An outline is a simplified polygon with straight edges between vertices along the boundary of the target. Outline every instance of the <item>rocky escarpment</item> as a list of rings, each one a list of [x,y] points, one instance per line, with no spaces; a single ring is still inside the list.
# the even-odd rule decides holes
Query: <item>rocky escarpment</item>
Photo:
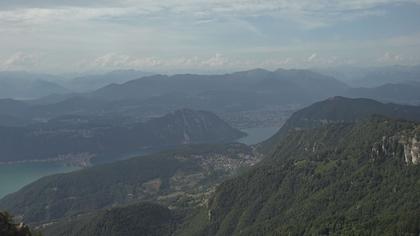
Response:
[[[409,165],[411,164],[416,165],[420,164],[420,139],[417,134],[413,134],[409,135],[405,134],[398,135],[389,137],[383,136],[382,141],[377,143],[372,147],[371,156],[373,160],[379,160],[389,157],[402,158],[406,164]]]
[[[420,164],[420,139],[417,135],[416,137],[410,137],[405,140],[401,141],[404,146],[404,154],[405,160],[407,164],[411,164],[409,163],[416,165]]]

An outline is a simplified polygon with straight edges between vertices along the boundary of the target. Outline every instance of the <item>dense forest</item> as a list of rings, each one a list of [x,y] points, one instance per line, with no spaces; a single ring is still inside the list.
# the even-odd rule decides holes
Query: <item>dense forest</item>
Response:
[[[16,223],[13,217],[7,212],[0,212],[0,235],[3,236],[34,236],[38,235],[40,236],[42,234],[31,232],[30,228],[26,225],[22,223]]]
[[[0,144],[0,162],[9,162],[39,160],[61,160],[76,161],[88,163],[92,161],[101,162],[117,159],[121,156],[153,148],[165,148],[176,145],[196,143],[215,143],[228,142],[246,135],[242,132],[233,128],[213,113],[186,109],[182,109],[161,117],[154,118],[144,122],[128,122],[118,119],[108,119],[99,117],[65,116],[52,119],[45,123],[29,125],[22,127],[6,127],[0,126],[0,139],[4,140]]]
[[[288,133],[290,131],[298,129],[304,129],[320,127],[327,124],[334,123],[341,123],[346,122],[353,123],[367,118],[373,115],[380,115],[391,118],[416,121],[420,121],[420,107],[390,103],[382,103],[371,99],[361,98],[349,98],[336,96],[313,104],[294,113],[274,136],[259,145],[260,152],[272,153],[280,142]]]
[[[242,144],[202,144],[200,145],[186,145],[173,150],[151,155],[96,166],[71,173],[48,176],[26,186],[17,192],[9,195],[0,200],[0,208],[9,210],[24,217],[26,222],[35,223],[53,221],[65,217],[100,209],[142,201],[158,201],[174,207],[185,207],[201,205],[215,186],[227,178],[240,172],[242,168],[246,168],[259,160],[253,153],[251,148]]]
[[[420,126],[413,122],[397,121],[376,117],[365,121],[353,123],[332,124],[322,128],[292,132],[280,142],[273,156],[263,161],[258,167],[239,177],[225,182],[218,189],[209,206],[210,223],[208,235],[418,235],[420,231],[420,204],[418,200],[420,196],[420,169],[418,163],[408,159],[411,145],[409,140],[420,140]],[[419,145],[417,141],[411,152],[418,156]]]
[[[99,236],[136,236],[140,235],[147,236],[168,236],[172,235],[176,228],[176,225],[183,216],[174,212],[163,206],[151,203],[141,203],[123,207],[118,207],[72,218],[64,222],[66,223],[59,223],[47,228],[43,233],[48,236],[60,235]]]

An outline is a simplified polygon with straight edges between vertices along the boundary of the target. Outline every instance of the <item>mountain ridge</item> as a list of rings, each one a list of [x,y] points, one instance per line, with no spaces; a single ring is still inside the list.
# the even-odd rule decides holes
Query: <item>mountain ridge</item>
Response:
[[[53,119],[46,123],[20,127],[0,127],[0,137],[4,137],[7,141],[0,143],[1,156],[0,161],[16,161],[69,158],[80,159],[85,163],[93,160],[100,162],[119,155],[149,148],[163,148],[179,144],[210,143],[220,143],[232,141],[244,136],[244,133],[230,126],[216,115],[205,111],[196,111],[188,109],[184,109],[159,117],[153,118],[144,122],[130,122],[126,124],[118,117],[108,121],[94,118],[90,119],[78,116],[67,116],[62,119]]]
[[[294,113],[273,137],[265,141],[260,145],[260,149],[264,152],[272,152],[276,143],[278,143],[291,129],[302,129],[319,127],[329,123],[333,123],[348,122],[352,123],[362,119],[365,119],[373,115],[380,115],[392,118],[420,121],[420,107],[418,106],[401,105],[392,103],[383,103],[367,98],[348,98],[340,96],[335,96],[313,104]]]
[[[208,235],[324,235],[366,235],[370,234],[409,235],[417,235],[420,231],[418,219],[420,206],[417,200],[420,195],[418,179],[420,172],[419,165],[406,160],[405,155],[407,151],[404,137],[420,137],[420,123],[392,120],[376,117],[355,123],[342,123],[330,124],[323,127],[307,130],[296,130],[289,133],[288,137],[282,140],[273,156],[262,161],[256,168],[241,176],[225,182],[217,189],[209,207],[210,222],[207,229]]]

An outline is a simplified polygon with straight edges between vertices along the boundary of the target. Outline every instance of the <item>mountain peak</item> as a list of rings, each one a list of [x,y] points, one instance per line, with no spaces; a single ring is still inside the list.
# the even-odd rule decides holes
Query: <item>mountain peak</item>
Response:
[[[352,99],[340,96],[333,96],[328,98],[325,100],[330,101],[339,101],[346,100],[350,100]]]
[[[339,96],[334,96],[320,102],[315,103],[294,113],[286,122],[280,130],[272,137],[262,144],[262,149],[269,152],[274,150],[278,142],[285,137],[290,130],[301,129],[308,129],[320,127],[332,123],[352,123],[377,115],[388,118],[420,121],[420,107],[394,104],[385,104],[371,99],[361,98],[350,98]]]

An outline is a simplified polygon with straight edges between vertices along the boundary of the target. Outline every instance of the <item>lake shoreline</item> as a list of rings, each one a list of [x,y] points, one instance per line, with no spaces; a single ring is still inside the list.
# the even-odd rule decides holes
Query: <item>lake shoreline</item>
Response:
[[[84,169],[78,166],[71,166],[66,164],[62,161],[39,162],[35,162],[31,162],[11,164],[6,164],[0,165],[0,198],[1,198],[20,189],[29,184],[43,177],[50,175],[67,173]]]
[[[72,154],[60,155],[60,156],[56,158],[40,159],[22,160],[14,161],[0,161],[0,166],[5,165],[15,165],[19,164],[38,163],[61,163],[65,165],[70,166],[82,168],[86,168],[92,166],[91,161],[91,159],[96,156],[95,155],[86,153],[82,153],[78,154]]]

